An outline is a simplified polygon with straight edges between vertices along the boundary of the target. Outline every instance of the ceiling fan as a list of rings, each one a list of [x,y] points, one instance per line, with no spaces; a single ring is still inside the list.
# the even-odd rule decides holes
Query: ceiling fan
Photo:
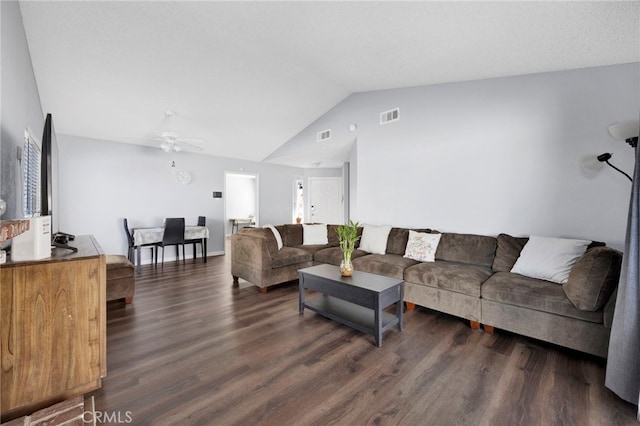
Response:
[[[194,151],[201,151],[204,149],[202,147],[193,143],[194,142],[199,142],[203,144],[204,140],[199,138],[191,138],[187,139],[179,137],[175,132],[165,131],[160,134],[160,137],[154,137],[153,139],[161,141],[160,148],[167,152],[179,152],[184,149]]]
[[[154,136],[153,139],[161,141],[160,148],[166,152],[179,152],[183,150],[194,151],[201,151],[204,149],[197,143],[205,143],[204,139],[198,138],[182,138],[176,133],[172,131],[164,131],[158,136]],[[164,112],[168,124],[175,115],[173,111],[166,111]]]

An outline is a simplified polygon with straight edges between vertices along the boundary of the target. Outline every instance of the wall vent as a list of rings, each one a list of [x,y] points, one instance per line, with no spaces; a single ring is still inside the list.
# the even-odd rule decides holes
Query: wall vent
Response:
[[[329,140],[331,137],[331,131],[332,130],[328,129],[317,133],[317,142],[321,142]]]
[[[399,120],[399,108],[396,108],[391,110],[380,113],[380,123],[381,125],[389,123],[395,121]]]

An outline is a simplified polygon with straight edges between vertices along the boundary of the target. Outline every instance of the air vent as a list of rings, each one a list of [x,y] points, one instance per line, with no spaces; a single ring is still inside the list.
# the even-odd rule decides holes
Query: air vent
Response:
[[[380,123],[381,125],[389,123],[395,121],[399,120],[399,108],[396,108],[391,110],[383,112],[380,115]]]
[[[332,130],[328,129],[317,133],[317,142],[321,142],[329,140],[331,137],[331,131]]]

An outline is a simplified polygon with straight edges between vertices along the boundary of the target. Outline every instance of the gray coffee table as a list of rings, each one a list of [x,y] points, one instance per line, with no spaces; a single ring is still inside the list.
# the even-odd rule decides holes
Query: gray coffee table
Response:
[[[303,313],[305,308],[345,325],[374,336],[377,347],[382,345],[382,333],[396,324],[401,332],[403,328],[403,305],[404,281],[396,279],[359,271],[355,271],[351,277],[342,277],[338,267],[330,265],[319,265],[299,270],[299,313]],[[313,290],[323,294],[305,300],[305,289]],[[396,315],[383,311],[383,310],[396,302]]]

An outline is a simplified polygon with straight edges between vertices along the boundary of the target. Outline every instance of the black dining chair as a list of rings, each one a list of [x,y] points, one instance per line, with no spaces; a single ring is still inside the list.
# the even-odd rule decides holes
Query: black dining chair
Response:
[[[189,240],[185,240],[185,244],[192,244],[193,246],[193,255],[194,261],[196,258],[196,253],[197,255],[196,246],[198,244],[200,244],[201,248],[202,256],[205,257],[206,255],[204,251],[203,239],[191,239]],[[197,226],[206,226],[206,217],[204,216],[199,216],[198,219]]]
[[[183,264],[185,259],[185,251],[184,246],[185,242],[184,238],[185,226],[185,218],[167,218],[165,221],[164,232],[162,242],[158,244],[158,247],[162,247],[162,265],[164,262],[164,251],[166,246],[176,246],[176,260],[179,261],[179,246],[182,246],[183,254]],[[156,257],[156,264],[157,262],[157,255]]]
[[[135,244],[133,234],[130,230],[128,226],[128,219],[125,217],[123,221],[124,225],[124,229],[127,237],[128,245],[128,252],[127,256],[128,260],[134,263],[135,257],[135,250],[137,247]],[[139,247],[147,247],[151,249],[151,259],[154,260],[154,250],[157,246],[157,243],[151,243],[147,244],[143,244]],[[155,257],[157,260],[157,252]]]

